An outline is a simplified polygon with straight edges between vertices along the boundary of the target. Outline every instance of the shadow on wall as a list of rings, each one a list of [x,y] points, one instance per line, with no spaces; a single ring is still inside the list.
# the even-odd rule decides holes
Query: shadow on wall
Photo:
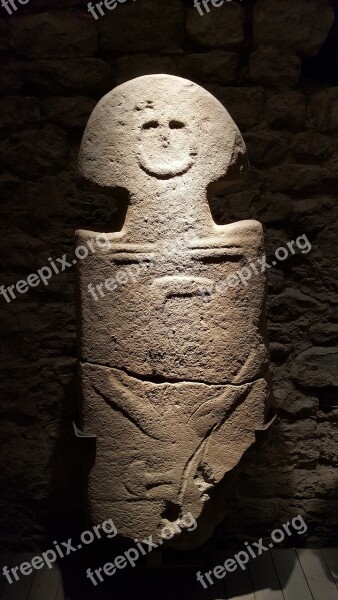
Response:
[[[51,492],[50,503],[50,508],[47,513],[47,540],[44,545],[47,549],[53,547],[53,540],[61,541],[67,540],[70,536],[74,537],[78,536],[87,528],[85,511],[86,479],[86,468],[91,452],[91,444],[76,437],[73,422],[78,423],[78,405],[76,376],[74,375],[70,383],[65,389],[62,413],[59,420],[58,433],[55,442],[51,467],[50,488]]]
[[[338,0],[330,0],[335,12],[336,19],[325,42],[318,55],[312,58],[303,59],[303,77],[307,79],[313,80],[334,86],[338,86],[338,4]]]

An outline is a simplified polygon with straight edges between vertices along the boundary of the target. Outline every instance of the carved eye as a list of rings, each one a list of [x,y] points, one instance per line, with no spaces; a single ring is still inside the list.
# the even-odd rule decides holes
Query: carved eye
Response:
[[[159,123],[155,120],[153,120],[146,123],[141,127],[146,130],[150,129],[154,129],[158,127],[159,125]]]
[[[182,121],[175,120],[171,120],[169,124],[170,129],[181,129],[185,127],[184,123],[180,122]]]

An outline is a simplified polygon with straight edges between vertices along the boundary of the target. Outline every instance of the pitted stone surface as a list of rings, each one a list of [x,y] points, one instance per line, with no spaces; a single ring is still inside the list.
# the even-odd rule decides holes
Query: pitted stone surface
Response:
[[[236,464],[255,439],[255,431],[264,425],[269,395],[265,375],[268,366],[267,343],[264,319],[265,275],[258,271],[249,286],[238,285],[224,290],[224,280],[251,261],[256,262],[264,256],[262,228],[258,221],[248,220],[217,226],[212,219],[207,199],[207,188],[220,189],[239,178],[247,163],[244,143],[239,131],[224,107],[206,90],[184,79],[163,75],[137,78],[118,87],[102,99],[90,117],[81,146],[79,168],[82,179],[98,188],[123,188],[130,196],[123,229],[106,234],[111,247],[92,254],[79,265],[81,375],[83,398],[83,430],[97,434],[97,456],[89,481],[89,499],[95,523],[109,513],[123,536],[133,538],[152,534],[158,540],[163,526],[189,512],[198,520],[207,504],[212,503],[213,489]],[[215,512],[202,527],[188,534],[176,534],[172,543],[178,546],[194,546],[206,539],[222,516]],[[119,270],[125,274],[119,285],[113,284],[95,299],[87,287],[114,278]],[[77,244],[91,244],[98,233],[81,230],[77,232]]]

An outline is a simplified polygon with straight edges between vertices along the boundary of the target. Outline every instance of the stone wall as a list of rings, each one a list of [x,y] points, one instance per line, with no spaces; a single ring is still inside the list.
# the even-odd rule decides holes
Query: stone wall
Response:
[[[0,124],[0,154],[4,168],[0,181],[4,233],[1,239],[2,284],[9,286],[47,264],[49,259],[72,253],[74,230],[79,227],[108,227],[118,207],[114,198],[80,192],[76,187],[76,160],[84,126],[97,100],[117,84],[139,75],[160,72],[184,76],[208,88],[225,105],[245,136],[252,168],[246,180],[211,202],[216,221],[224,223],[252,217],[264,223],[268,258],[279,247],[305,233],[312,245],[311,253],[291,256],[269,271],[269,333],[271,345],[272,369],[278,419],[267,434],[260,434],[256,445],[244,458],[239,468],[225,480],[228,488],[228,516],[215,535],[233,537],[262,536],[301,512],[309,526],[308,545],[332,541],[337,534],[336,518],[338,491],[337,462],[338,308],[336,260],[338,256],[337,191],[338,87],[311,75],[319,70],[315,57],[325,42],[335,16],[329,0],[268,0],[228,2],[202,17],[188,0],[130,0],[96,22],[87,12],[84,0],[47,0],[33,0],[1,23]],[[70,528],[83,527],[83,505],[80,468],[81,449],[73,434],[72,421],[77,419],[74,271],[71,267],[43,286],[34,287],[7,305],[1,296],[3,358],[0,365],[3,385],[0,426],[4,447],[1,481],[3,500],[0,518],[2,548],[32,548]]]

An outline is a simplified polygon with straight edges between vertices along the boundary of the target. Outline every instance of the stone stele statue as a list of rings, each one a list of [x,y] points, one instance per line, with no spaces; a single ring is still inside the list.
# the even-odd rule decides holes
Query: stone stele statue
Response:
[[[88,488],[90,512],[96,524],[112,518],[120,534],[130,539],[152,536],[158,542],[184,548],[197,546],[209,537],[227,511],[221,481],[239,462],[243,454],[255,440],[255,431],[264,428],[269,401],[269,387],[266,380],[268,356],[265,322],[266,275],[258,272],[247,285],[223,286],[226,280],[247,264],[264,256],[262,226],[252,219],[218,226],[211,215],[207,197],[236,181],[247,166],[245,145],[238,129],[225,108],[207,91],[194,83],[178,77],[160,74],[140,77],[119,86],[102,98],[91,115],[83,137],[79,160],[79,176],[94,189],[107,194],[122,190],[129,199],[125,219],[118,231],[108,232],[109,250],[98,248],[79,264],[79,336],[83,431],[97,435],[95,463],[89,475]],[[99,232],[78,230],[77,244],[93,245]],[[199,524],[195,531],[186,531],[183,516],[190,512]],[[175,532],[169,543],[162,533],[171,525]],[[95,295],[88,292],[88,287],[100,284]]]

